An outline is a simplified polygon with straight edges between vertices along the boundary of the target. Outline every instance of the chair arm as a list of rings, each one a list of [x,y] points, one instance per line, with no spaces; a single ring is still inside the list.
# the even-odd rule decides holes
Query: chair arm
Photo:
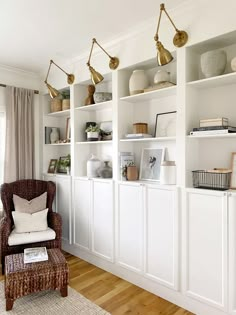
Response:
[[[62,219],[60,215],[60,214],[54,212],[50,212],[48,215],[48,223],[49,227],[53,229],[56,233],[56,239],[61,239],[62,233]]]
[[[0,251],[1,253],[5,253],[8,245],[8,238],[12,230],[12,226],[10,218],[4,217],[0,220]]]

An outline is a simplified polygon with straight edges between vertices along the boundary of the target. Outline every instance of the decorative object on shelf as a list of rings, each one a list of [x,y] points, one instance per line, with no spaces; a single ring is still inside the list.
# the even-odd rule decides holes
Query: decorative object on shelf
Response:
[[[134,165],[134,154],[131,152],[120,152],[119,155],[120,162],[121,180],[127,180],[127,166],[130,165]]]
[[[147,88],[148,89],[144,89],[144,93],[147,92],[149,92],[165,88],[175,86],[175,84],[171,82],[163,82],[156,84]]]
[[[129,89],[130,95],[133,95],[137,94],[145,92],[144,91],[148,86],[149,85],[148,78],[144,70],[134,70],[129,80]]]
[[[156,120],[154,137],[168,137],[175,136],[176,134],[176,111],[171,111],[173,112],[160,113],[156,115]]]
[[[127,180],[130,181],[136,181],[138,178],[138,170],[136,165],[133,164],[135,163],[131,163],[127,165],[126,176]]]
[[[232,189],[236,189],[236,152],[232,152],[231,159],[231,168],[232,172],[231,177],[230,188]]]
[[[51,159],[49,164],[48,171],[46,172],[51,173],[55,173],[57,165],[58,160],[56,159]]]
[[[70,91],[68,90],[64,90],[66,91],[61,92],[62,98],[62,108],[63,112],[65,110],[69,110],[70,108]]]
[[[91,74],[91,79],[94,85],[95,85],[101,82],[104,78],[101,74],[94,69],[90,64],[91,57],[93,49],[95,43],[105,52],[110,59],[109,66],[111,70],[116,70],[119,65],[119,60],[117,57],[113,57],[109,55],[97,41],[94,37],[92,40],[92,44],[87,65]]]
[[[101,162],[93,153],[88,161],[87,159],[87,176],[88,178],[92,178],[99,177],[98,171],[101,166]]]
[[[230,126],[212,126],[208,127],[204,127],[194,128],[193,129],[190,133],[191,136],[208,135],[226,134],[231,133],[236,133],[236,127]]]
[[[167,12],[163,3],[161,4],[160,5],[160,11],[158,23],[156,33],[154,37],[155,42],[156,40],[157,54],[157,58],[158,64],[162,66],[163,65],[167,64],[173,60],[173,57],[170,52],[166,49],[164,47],[160,41],[159,40],[158,32],[159,30],[162,13],[164,11],[171,23],[175,29],[176,33],[173,39],[173,44],[177,47],[181,47],[185,45],[187,43],[188,39],[188,35],[185,31],[181,30],[178,30]]]
[[[153,136],[149,134],[141,133],[134,133],[130,134],[126,134],[125,137],[127,139],[140,139],[149,138],[153,138]]]
[[[66,120],[66,139],[64,140],[69,140],[71,137],[71,120],[69,116]]]
[[[175,161],[164,161],[161,163],[160,176],[160,184],[167,185],[175,185],[176,183],[176,166]]]
[[[112,100],[112,93],[108,92],[96,92],[94,93],[94,97],[95,103],[97,103],[104,102]]]
[[[170,72],[168,72],[164,70],[158,70],[155,75],[154,78],[154,84],[162,83],[165,82],[169,82],[170,80]]]
[[[215,168],[212,170],[196,170],[192,171],[193,179],[193,187],[195,188],[199,188],[217,190],[223,190],[221,191],[227,190],[230,188],[231,178],[232,171],[229,169]]]
[[[62,111],[62,99],[61,99],[57,97],[58,98],[53,98],[51,101],[51,106],[50,106],[52,114],[54,112]]]
[[[95,86],[93,84],[89,84],[91,85],[88,85],[88,95],[85,100],[84,105],[90,105],[95,104],[94,96],[95,90]]]
[[[147,123],[139,122],[138,123],[134,123],[133,126],[133,133],[136,134],[140,133],[147,134],[148,132],[148,125]]]
[[[57,168],[57,172],[60,173],[64,173],[69,174],[70,172],[71,161],[71,157],[69,153],[67,156],[60,157],[59,160]]]
[[[231,67],[232,71],[234,71],[235,73],[236,69],[236,57],[234,57],[231,61]]]
[[[140,168],[140,175],[139,179],[141,180],[160,181],[160,171],[161,163],[163,162],[165,153],[165,148],[144,148],[142,151],[141,161]]]
[[[220,75],[224,73],[227,61],[226,51],[222,50],[212,50],[214,51],[209,51],[202,54],[200,59],[201,65],[201,70],[205,77],[207,78]]]
[[[97,124],[94,126],[90,125],[90,126],[86,128],[85,132],[87,133],[87,141],[97,141],[99,140],[100,130],[99,126]]]
[[[109,161],[104,161],[104,165],[99,168],[98,171],[98,175],[102,178],[112,178],[112,167],[109,166]]]
[[[51,140],[50,137],[52,130],[52,128],[57,128],[58,130],[58,132],[60,132],[59,128],[55,127],[46,127],[45,125],[45,144],[51,144]]]
[[[100,132],[101,140],[105,141],[106,140],[112,140],[112,121],[104,121],[100,123]]]
[[[50,136],[50,140],[51,144],[52,144],[56,143],[59,139],[60,137],[59,128],[53,127],[52,126]]]
[[[199,127],[203,127],[218,126],[228,126],[229,122],[229,119],[227,118],[222,117],[222,118],[203,119],[202,118],[199,122]]]
[[[66,72],[60,67],[52,60],[50,60],[50,62],[47,74],[44,83],[45,81],[45,83],[47,87],[51,98],[54,98],[60,95],[60,92],[51,86],[47,81],[51,67],[52,63],[53,64],[63,72],[67,75],[67,83],[69,84],[73,84],[75,78],[73,74],[69,74]]]

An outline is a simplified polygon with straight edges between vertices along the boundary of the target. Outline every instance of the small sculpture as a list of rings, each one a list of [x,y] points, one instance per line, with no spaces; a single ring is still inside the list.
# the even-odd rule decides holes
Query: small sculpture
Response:
[[[93,97],[95,90],[95,86],[93,85],[88,85],[88,96],[85,100],[85,105],[88,105],[95,104],[94,97]]]

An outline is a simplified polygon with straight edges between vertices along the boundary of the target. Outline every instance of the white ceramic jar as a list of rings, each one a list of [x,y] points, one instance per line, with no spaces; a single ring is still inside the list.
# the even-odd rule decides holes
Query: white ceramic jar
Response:
[[[90,158],[87,162],[87,177],[90,178],[99,177],[98,171],[101,166],[101,162],[93,153]]]
[[[54,127],[52,127],[52,130],[50,134],[50,140],[51,144],[52,144],[56,143],[59,139],[59,133],[58,128]]]
[[[220,75],[224,73],[227,61],[227,57],[225,51],[221,50],[215,50],[213,51],[209,51],[201,55],[201,68],[202,72],[206,78],[207,78]]]
[[[154,78],[154,84],[156,84],[164,82],[170,82],[170,72],[169,72],[162,70],[158,70],[155,75]]]
[[[143,93],[145,88],[147,88],[149,84],[148,78],[144,70],[134,70],[129,80],[129,89],[130,95],[139,94],[139,93]]]
[[[167,185],[172,185],[176,184],[176,168],[175,161],[163,161],[161,165],[160,172],[160,184]]]

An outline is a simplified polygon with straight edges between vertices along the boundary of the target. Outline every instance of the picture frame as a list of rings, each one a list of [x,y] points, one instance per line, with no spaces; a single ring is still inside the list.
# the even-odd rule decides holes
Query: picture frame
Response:
[[[69,116],[66,121],[66,140],[67,140],[71,139],[71,120]]]
[[[232,152],[231,157],[231,168],[232,172],[231,177],[230,188],[232,189],[236,189],[236,152]]]
[[[60,157],[58,162],[57,173],[67,173],[67,170],[65,166],[63,166],[63,161],[67,159],[67,156],[63,156],[61,157]]]
[[[56,159],[51,159],[49,163],[48,171],[46,172],[51,173],[53,173],[51,174],[55,173],[57,166],[58,160]]]
[[[159,113],[156,115],[156,119],[155,128],[154,137],[169,137],[176,136],[176,115],[177,111],[173,111],[169,112]]]
[[[165,148],[144,148],[142,151],[140,167],[140,171],[139,180],[156,181],[160,181],[160,171],[161,163],[163,162],[165,154]]]
[[[100,130],[101,138],[102,141],[111,140],[112,140],[112,121],[102,121],[99,126]]]

